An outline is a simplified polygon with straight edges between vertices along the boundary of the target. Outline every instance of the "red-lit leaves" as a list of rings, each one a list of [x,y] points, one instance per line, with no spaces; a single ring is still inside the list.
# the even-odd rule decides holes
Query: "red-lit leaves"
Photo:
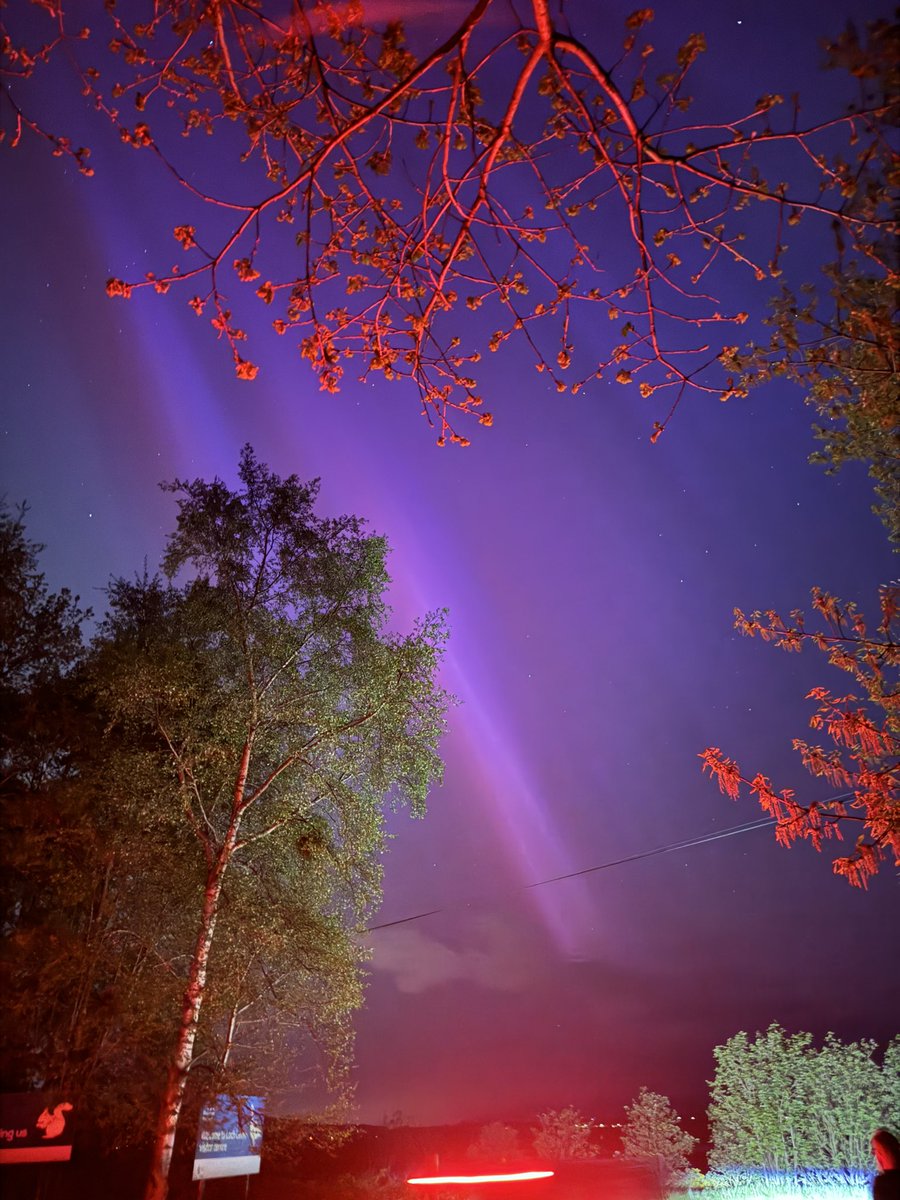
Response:
[[[810,644],[826,654],[830,664],[852,675],[859,691],[837,696],[821,685],[812,689],[807,697],[818,704],[809,726],[831,739],[830,749],[798,738],[792,743],[811,775],[824,779],[841,794],[823,801],[798,802],[789,788],[776,793],[763,773],[750,778],[743,775],[737,763],[712,746],[702,753],[703,771],[709,771],[726,795],[737,800],[742,784],[747,786],[765,811],[776,820],[776,838],[785,847],[798,838],[808,838],[818,850],[827,837],[841,838],[844,826],[861,826],[853,851],[834,860],[834,871],[863,888],[888,853],[900,865],[900,694],[897,677],[900,664],[900,588],[891,585],[880,590],[880,620],[873,634],[858,608],[816,588],[812,593],[813,609],[821,619],[820,628],[808,629],[801,612],[793,612],[786,622],[775,612],[744,614],[736,610],[735,627],[748,636],[758,636],[787,651],[796,652]]]
[[[860,78],[863,96],[855,111],[830,121],[825,146],[775,94],[762,92],[753,110],[728,119],[687,119],[686,80],[707,46],[700,31],[685,38],[670,69],[650,75],[656,52],[646,39],[653,9],[635,10],[618,40],[601,23],[594,46],[572,39],[546,0],[531,0],[528,14],[477,0],[432,51],[418,61],[406,46],[401,23],[366,21],[364,7],[294,6],[290,21],[232,0],[195,8],[180,0],[161,0],[148,21],[136,23],[110,6],[106,26],[90,34],[115,54],[114,73],[80,66],[66,26],[66,4],[53,5],[53,36],[40,47],[3,46],[9,73],[27,78],[56,64],[76,64],[84,94],[131,146],[151,148],[185,190],[185,208],[173,233],[187,262],[114,289],[189,287],[195,309],[211,302],[241,378],[250,378],[249,363],[236,353],[223,281],[229,264],[269,310],[277,333],[291,332],[326,391],[336,390],[346,369],[412,385],[440,443],[466,444],[457,427],[474,417],[482,426],[477,365],[485,353],[516,348],[544,374],[548,390],[575,395],[617,380],[661,408],[647,417],[658,439],[688,388],[725,399],[745,394],[754,364],[727,333],[748,318],[719,303],[729,271],[764,284],[779,274],[788,231],[800,220],[835,222],[835,239],[881,274],[895,219],[886,192],[897,178],[896,154],[884,132],[896,114],[875,85],[888,68],[893,44],[887,24],[874,26],[867,43],[848,33],[831,48],[832,59]],[[214,167],[186,171],[177,133],[220,135],[223,154]],[[89,174],[85,155],[26,116],[10,92],[13,145],[31,130]],[[802,194],[764,175],[774,153],[803,182]],[[595,319],[598,305],[629,331],[611,338]],[[741,212],[752,204],[757,237],[747,242]],[[132,126],[121,115],[127,103],[143,118]],[[806,176],[819,171],[819,194]]]

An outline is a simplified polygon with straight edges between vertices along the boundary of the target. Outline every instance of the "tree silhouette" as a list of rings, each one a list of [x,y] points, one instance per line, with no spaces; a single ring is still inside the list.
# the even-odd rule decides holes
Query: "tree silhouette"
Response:
[[[593,1124],[590,1118],[586,1117],[576,1108],[571,1105],[559,1110],[549,1110],[538,1115],[538,1125],[532,1129],[534,1150],[538,1156],[555,1162],[564,1160],[589,1159],[597,1156],[598,1149],[591,1140]]]
[[[468,1148],[467,1157],[496,1165],[521,1158],[522,1150],[518,1131],[513,1127],[497,1120],[481,1127],[477,1137]]]

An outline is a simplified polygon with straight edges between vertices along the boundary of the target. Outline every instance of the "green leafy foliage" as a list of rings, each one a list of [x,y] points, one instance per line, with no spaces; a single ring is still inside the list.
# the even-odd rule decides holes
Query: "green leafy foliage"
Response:
[[[38,566],[39,546],[26,539],[21,512],[16,518],[4,510],[0,516],[0,693],[3,762],[0,796],[4,834],[4,869],[0,886],[3,946],[1,983],[7,1014],[0,1036],[3,1087],[12,1091],[40,1086],[61,1088],[91,1115],[94,1128],[122,1141],[146,1125],[143,1113],[153,1106],[154,1063],[165,1053],[166,1022],[158,1017],[162,1005],[171,998],[167,980],[156,970],[147,971],[147,946],[121,930],[125,894],[134,887],[141,862],[140,849],[129,840],[106,796],[93,790],[84,769],[102,736],[95,715],[82,690],[81,622],[89,615],[65,589],[52,595]],[[159,915],[159,907],[144,896],[148,918]]]
[[[624,1157],[635,1159],[656,1159],[665,1181],[669,1182],[676,1176],[684,1174],[689,1168],[689,1156],[698,1140],[681,1128],[681,1123],[668,1098],[643,1087],[632,1105],[626,1108],[626,1117],[622,1130],[622,1152]]]
[[[900,551],[900,388],[896,385],[900,374],[900,325],[897,318],[897,281],[860,278],[846,272],[840,276],[840,337],[831,349],[832,370],[826,375],[816,363],[817,377],[813,378],[809,396],[821,419],[814,429],[822,447],[812,455],[811,461],[824,465],[829,472],[837,472],[845,463],[854,461],[866,464],[878,501],[873,510],[881,519],[896,550]]]
[[[900,370],[900,323],[897,316],[897,266],[890,266],[883,274],[873,275],[871,262],[848,262],[841,259],[827,268],[827,286],[822,295],[810,286],[801,297],[787,291],[774,303],[769,321],[773,331],[766,345],[751,346],[745,354],[735,354],[728,365],[742,372],[738,390],[744,395],[748,388],[778,377],[791,379],[805,389],[807,403],[816,410],[815,436],[822,445],[809,459],[833,474],[850,461],[866,464],[878,500],[874,508],[896,549],[900,548],[900,390],[896,384]]]
[[[7,994],[22,997],[5,1033],[4,1073],[12,1086],[72,1085],[100,1127],[106,1123],[119,1141],[146,1140],[157,1113],[151,1195],[165,1195],[168,1164],[185,1097],[191,1113],[213,1091],[270,1093],[304,1075],[326,1081],[337,1104],[347,1092],[352,1010],[361,1003],[362,928],[378,899],[385,804],[404,805],[418,815],[442,769],[438,749],[449,699],[436,680],[445,634],[443,614],[427,615],[405,636],[388,628],[386,543],[355,517],[319,518],[314,509],[319,484],[274,476],[246,447],[241,456],[237,491],[216,480],[177,481],[178,523],[163,560],[167,576],[112,580],[107,610],[87,652],[79,657],[79,614],[70,596],[49,596],[19,522],[0,526],[9,594],[2,593],[5,707],[25,709],[22,727],[44,758],[28,747],[28,769],[20,768],[25,732],[5,731],[3,805],[14,846],[3,890]],[[28,706],[38,689],[52,685],[76,714],[70,726],[53,721],[56,740],[39,741]]]
[[[775,1023],[751,1039],[743,1031],[715,1049],[716,1073],[710,1084],[711,1167],[722,1169],[737,1166],[791,1172],[807,1168],[866,1169],[871,1165],[870,1139],[873,1129],[896,1119],[896,1105],[900,1076],[900,1037],[892,1041],[879,1065],[876,1043],[867,1040],[845,1044],[830,1033],[818,1049],[809,1033],[789,1034]]]
[[[732,357],[728,365],[741,373],[736,389],[742,395],[749,388],[779,376],[800,383],[819,419],[814,430],[822,445],[810,458],[832,473],[851,460],[866,463],[878,498],[876,509],[894,543],[900,542],[900,389],[896,386],[900,364],[900,324],[897,311],[898,263],[896,243],[880,219],[897,206],[899,177],[897,151],[892,139],[875,138],[866,156],[853,167],[845,159],[838,163],[834,183],[846,199],[846,207],[862,221],[861,237],[849,245],[838,221],[831,227],[838,257],[824,269],[825,287],[816,287],[811,280],[799,295],[786,289],[772,305],[769,340]],[[870,27],[864,39],[850,22],[840,37],[826,47],[829,66],[848,70],[859,82],[859,110],[870,104],[896,106],[900,100],[900,25],[880,20]],[[802,214],[795,208],[788,217],[789,225],[799,222]]]
[[[66,717],[63,683],[81,654],[81,622],[91,614],[78,608],[78,599],[66,589],[51,594],[38,564],[42,547],[26,538],[24,524],[25,508],[15,515],[4,505],[0,505],[0,789],[32,788],[65,770]]]
[[[294,1067],[283,1047],[299,1045],[315,1055],[331,1084],[340,1085],[348,1058],[350,1013],[360,1000],[358,933],[379,894],[384,801],[422,810],[428,789],[441,773],[437,748],[448,698],[434,682],[445,631],[440,614],[427,617],[406,637],[387,631],[385,539],[368,534],[358,517],[320,518],[313,513],[318,484],[277,478],[246,449],[240,458],[238,492],[218,480],[177,481],[178,522],[162,563],[169,579],[114,580],[109,591],[109,611],[92,646],[86,672],[106,730],[95,767],[99,785],[114,796],[142,841],[153,847],[157,863],[141,873],[142,883],[173,906],[171,917],[155,923],[154,949],[183,992],[171,1009],[173,1048],[159,1112],[156,1192],[161,1194],[188,1074],[201,1062],[205,1089],[261,1079],[262,1066]]]

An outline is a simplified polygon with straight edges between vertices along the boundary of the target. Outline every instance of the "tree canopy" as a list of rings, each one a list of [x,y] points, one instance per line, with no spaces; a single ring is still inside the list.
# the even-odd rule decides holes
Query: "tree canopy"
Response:
[[[88,922],[96,876],[84,864],[85,851],[95,843],[90,827],[68,826],[64,816],[72,809],[71,789],[79,717],[70,681],[82,651],[81,622],[87,615],[67,589],[52,594],[38,565],[42,547],[26,537],[23,512],[0,507],[0,806],[4,836],[3,871],[0,875],[0,926],[3,935],[2,982],[8,1016],[0,1035],[3,1088],[14,1091],[32,1086],[74,1050],[71,1026],[61,1017],[71,985],[85,961],[76,951]]]
[[[549,1110],[539,1114],[538,1124],[533,1130],[533,1147],[537,1155],[550,1161],[589,1159],[597,1156],[598,1150],[591,1137],[593,1125],[592,1120],[570,1105],[560,1110]]]
[[[880,1057],[873,1041],[845,1043],[830,1033],[819,1048],[808,1033],[789,1034],[775,1022],[766,1031],[750,1037],[742,1031],[715,1049],[716,1071],[710,1086],[711,1167],[722,1168],[737,1165],[795,1172],[808,1168],[869,1168],[871,1161],[870,1140],[873,1129],[896,1120],[900,1066],[900,1039],[895,1038]]]
[[[900,708],[898,702],[900,655],[899,590],[893,581],[879,587],[875,612],[869,618],[858,601],[844,602],[823,587],[812,588],[813,621],[796,608],[786,618],[774,610],[734,613],[735,626],[744,636],[758,636],[791,653],[813,646],[835,667],[851,676],[853,691],[817,685],[806,696],[816,704],[808,725],[828,742],[792,739],[806,770],[830,784],[830,796],[798,800],[794,788],[776,788],[763,770],[751,775],[716,746],[702,752],[703,765],[734,800],[744,785],[776,821],[776,837],[785,847],[798,838],[808,838],[817,849],[852,830],[855,846],[832,861],[835,872],[863,888],[889,856],[900,866]],[[800,297],[787,289],[772,305],[769,340],[731,355],[731,364],[740,375],[739,390],[780,376],[802,384],[821,421],[814,428],[822,447],[810,457],[833,474],[851,461],[865,463],[875,488],[877,512],[892,543],[900,541],[900,390],[897,385],[900,348],[897,315],[897,245],[874,225],[852,252],[835,224],[838,258],[827,266],[824,290],[807,285]],[[893,26],[863,51],[850,32],[831,52],[855,73],[866,77],[894,105],[900,97],[900,26]],[[865,185],[873,192],[897,193],[897,155],[883,159]]]
[[[664,62],[651,41],[653,9],[636,9],[620,31],[595,18],[588,41],[575,36],[564,8],[547,0],[478,0],[442,15],[442,29],[369,18],[361,3],[299,2],[281,15],[231,0],[201,7],[179,0],[131,10],[109,9],[90,27],[62,0],[53,0],[28,16],[7,15],[2,60],[5,132],[12,147],[33,133],[90,175],[90,151],[42,121],[39,95],[73,67],[87,102],[112,122],[126,147],[154,156],[183,187],[183,210],[169,214],[178,258],[139,278],[111,278],[110,296],[177,290],[228,346],[239,378],[252,379],[258,370],[245,346],[250,297],[269,311],[275,332],[294,338],[327,392],[336,390],[349,367],[360,377],[410,381],[440,441],[468,442],[469,417],[489,426],[478,362],[513,341],[560,392],[577,392],[599,376],[657,397],[657,435],[687,388],[724,398],[742,391],[739,337],[748,313],[721,299],[730,285],[778,279],[794,226],[811,222],[888,287],[897,277],[887,246],[896,229],[897,155],[888,131],[897,114],[897,28],[880,20],[863,36],[851,25],[827,47],[828,64],[853,77],[828,115],[805,118],[801,102],[764,90],[745,112],[692,116],[690,87],[707,47],[703,31],[685,29],[682,45]],[[209,134],[218,140],[212,159],[196,143]]]
[[[442,614],[428,615],[406,636],[388,628],[386,542],[353,516],[322,518],[314,512],[319,483],[275,476],[244,447],[235,490],[219,479],[174,482],[179,517],[163,560],[164,575],[111,580],[106,613],[77,671],[77,693],[85,721],[76,746],[70,789],[31,784],[31,817],[19,826],[16,853],[23,900],[6,905],[6,928],[15,942],[32,935],[41,1004],[28,1000],[48,1029],[43,1042],[29,1046],[48,1086],[70,1079],[86,1095],[105,1085],[120,1106],[118,1129],[139,1138],[150,1132],[137,1113],[157,1112],[149,1196],[165,1196],[169,1164],[184,1097],[274,1088],[306,1069],[322,1074],[338,1096],[346,1084],[352,1010],[361,1002],[361,930],[379,895],[384,805],[405,804],[417,815],[442,770],[438,750],[448,698],[435,680],[446,630]],[[35,574],[35,612],[48,597]],[[38,895],[48,875],[49,895]]]
[[[809,459],[834,474],[849,462],[865,463],[878,500],[874,510],[881,519],[896,550],[900,550],[900,397],[896,381],[900,372],[900,324],[897,319],[897,273],[882,278],[860,273],[854,265],[840,260],[827,267],[828,288],[823,294],[808,286],[800,297],[787,290],[774,302],[769,322],[773,330],[767,343],[752,346],[734,361],[742,369],[742,386],[746,388],[778,377],[791,379],[806,388],[806,399],[820,418],[814,427],[820,446]]]
[[[698,1140],[681,1128],[680,1119],[667,1098],[642,1086],[636,1099],[626,1109],[626,1117],[622,1130],[622,1152],[624,1157],[635,1159],[656,1159],[661,1173],[667,1185],[676,1176],[687,1171],[689,1167],[689,1156]]]
[[[523,1155],[518,1131],[512,1126],[500,1121],[494,1121],[480,1128],[477,1138],[468,1147],[467,1154],[469,1158],[494,1164],[519,1160]]]
[[[25,509],[15,514],[0,504],[0,789],[4,794],[15,787],[32,784],[59,772],[63,766],[57,685],[77,661],[81,651],[81,622],[91,614],[79,608],[78,598],[65,589],[51,593],[39,568],[39,556],[43,547],[29,540],[24,527]]]

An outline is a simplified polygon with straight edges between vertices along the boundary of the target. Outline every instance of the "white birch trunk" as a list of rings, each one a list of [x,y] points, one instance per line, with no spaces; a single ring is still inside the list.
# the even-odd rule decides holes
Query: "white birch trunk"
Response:
[[[144,1200],[165,1200],[168,1190],[168,1178],[177,1127],[194,1046],[205,987],[208,960],[213,938],[225,864],[221,857],[206,886],[201,920],[182,1003],[182,1011],[178,1036],[168,1069],[165,1087],[160,1103],[149,1178]]]
[[[182,1011],[178,1036],[169,1065],[164,1091],[161,1098],[145,1200],[165,1200],[168,1193],[168,1179],[177,1128],[196,1038],[224,876],[235,850],[250,759],[251,743],[249,739],[244,746],[235,786],[231,817],[226,837],[208,872],[200,921],[182,1004]]]

